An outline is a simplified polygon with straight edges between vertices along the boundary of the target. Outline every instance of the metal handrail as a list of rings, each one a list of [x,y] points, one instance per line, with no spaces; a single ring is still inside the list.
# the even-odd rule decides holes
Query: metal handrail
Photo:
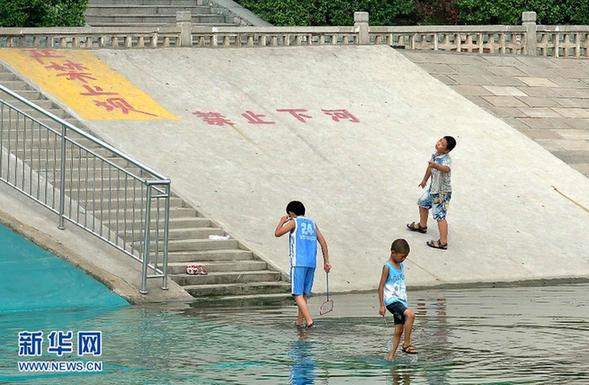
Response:
[[[58,123],[62,126],[64,126],[82,136],[111,151],[136,166],[150,173],[155,177],[163,181],[170,181],[169,179],[158,173],[149,167],[123,153],[123,152],[111,146],[107,143],[97,138],[74,126],[68,122],[56,116],[50,112],[38,106],[9,89],[1,85],[0,86],[0,90],[23,103],[32,108],[42,113]]]
[[[167,269],[171,180],[167,178],[108,144],[33,103],[0,84],[0,91],[54,122],[57,127],[52,127],[22,110],[5,100],[0,99],[0,179],[23,194],[44,206],[59,216],[58,228],[64,229],[65,220],[80,227],[136,260],[142,263],[140,293],[147,293],[147,278],[162,278],[162,288],[167,290]],[[118,159],[139,171],[132,172],[116,163]],[[82,143],[83,138],[88,140],[93,144],[88,146]],[[149,270],[155,273],[149,276]]]

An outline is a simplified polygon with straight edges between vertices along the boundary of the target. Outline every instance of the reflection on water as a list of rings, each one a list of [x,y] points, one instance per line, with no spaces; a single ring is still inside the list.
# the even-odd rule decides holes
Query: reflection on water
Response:
[[[589,384],[589,308],[586,295],[589,285],[570,285],[554,287],[410,291],[411,305],[417,312],[413,341],[419,352],[417,356],[399,353],[393,363],[383,359],[390,346],[393,327],[392,319],[379,318],[376,293],[334,296],[335,311],[317,319],[317,327],[309,330],[293,327],[296,310],[291,304],[275,305],[205,307],[201,305],[130,307],[109,311],[73,311],[69,313],[0,313],[0,383],[53,384],[368,384],[438,385],[445,384]],[[55,374],[22,374],[17,371],[17,332],[24,330],[101,330],[103,334],[103,372],[98,374],[59,375]],[[311,309],[317,314],[321,299],[311,299]],[[44,353],[43,359],[56,359]]]
[[[290,367],[290,379],[289,383],[295,385],[303,385],[314,384],[316,376],[315,372],[316,364],[312,351],[312,343],[308,340],[309,334],[309,330],[301,328],[297,329],[298,338],[291,342],[289,355],[291,360]]]

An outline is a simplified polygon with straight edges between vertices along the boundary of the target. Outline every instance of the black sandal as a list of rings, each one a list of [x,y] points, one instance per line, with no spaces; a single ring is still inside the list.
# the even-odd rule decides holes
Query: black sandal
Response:
[[[423,227],[418,223],[413,222],[409,224],[407,224],[407,228],[411,231],[419,232],[422,233],[426,233],[427,231],[427,226]]]
[[[416,349],[413,345],[409,345],[407,346],[402,346],[402,352],[403,352],[407,354],[418,354],[417,350]]]
[[[447,250],[448,244],[442,244],[440,240],[434,241],[435,240],[431,240],[426,242],[426,244],[430,247],[437,249]]]

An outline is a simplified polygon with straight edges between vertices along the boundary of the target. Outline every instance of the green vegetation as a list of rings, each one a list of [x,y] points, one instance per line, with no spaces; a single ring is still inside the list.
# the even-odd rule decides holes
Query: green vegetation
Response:
[[[537,14],[538,24],[554,25],[555,24],[589,24],[589,2],[576,0],[456,0],[456,6],[460,13],[459,20],[464,24],[504,24],[511,25],[521,23],[521,13],[524,11],[535,11]]]
[[[415,0],[289,0],[236,0],[243,6],[274,25],[293,26],[353,25],[353,13],[360,10],[370,12],[371,25],[412,24],[415,18],[416,10]]]
[[[0,0],[0,27],[39,27],[62,26],[83,26],[85,18],[84,15],[87,4],[87,0]]]
[[[295,25],[321,26],[326,25],[353,25],[353,11],[366,11],[370,13],[370,25],[454,24],[501,24],[512,25],[521,23],[521,12],[526,11],[537,11],[539,24],[589,24],[589,1],[569,0],[236,0],[242,5],[274,25],[290,26]]]

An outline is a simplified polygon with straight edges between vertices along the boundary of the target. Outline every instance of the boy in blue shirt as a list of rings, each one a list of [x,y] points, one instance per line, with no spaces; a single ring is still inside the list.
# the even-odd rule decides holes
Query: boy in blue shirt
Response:
[[[427,245],[433,248],[446,250],[448,246],[448,225],[446,218],[448,206],[452,195],[451,178],[451,160],[449,153],[456,145],[456,140],[451,136],[445,136],[436,142],[435,151],[430,160],[424,176],[419,186],[424,189],[429,179],[431,179],[429,188],[425,191],[418,201],[420,219],[418,223],[413,222],[407,225],[409,230],[423,233],[427,232],[428,211],[432,208],[432,213],[433,219],[437,221],[439,232],[439,239],[426,242]]]
[[[287,215],[281,217],[275,231],[275,236],[279,237],[285,234],[289,233],[289,247],[291,292],[298,307],[298,315],[295,323],[296,327],[302,327],[305,320],[307,328],[311,328],[314,323],[307,306],[308,298],[311,294],[316,264],[317,242],[321,245],[324,263],[323,268],[327,274],[330,270],[329,258],[327,244],[317,225],[312,219],[305,217],[305,207],[300,201],[291,201],[286,208]]]
[[[417,350],[411,343],[411,337],[412,329],[415,318],[415,312],[408,307],[405,278],[405,267],[403,262],[407,257],[410,251],[410,247],[406,240],[402,239],[397,239],[392,243],[390,256],[383,268],[378,290],[379,300],[379,314],[384,317],[385,315],[385,308],[393,314],[394,322],[394,332],[391,351],[387,355],[387,360],[392,360],[399,345],[402,334],[404,333],[404,339],[402,347],[402,351],[408,354],[417,354]]]

